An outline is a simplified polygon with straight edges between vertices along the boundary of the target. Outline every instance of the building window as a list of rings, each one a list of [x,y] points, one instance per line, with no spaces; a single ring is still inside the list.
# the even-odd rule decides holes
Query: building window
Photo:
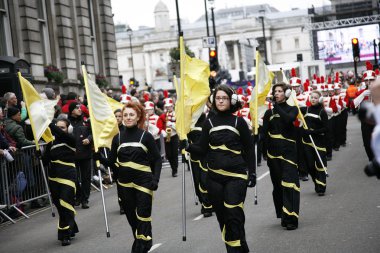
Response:
[[[0,55],[8,56],[12,56],[13,54],[10,26],[8,11],[7,1],[5,0],[0,0]]]
[[[276,50],[280,51],[281,49],[282,51],[282,44],[280,39],[276,40]]]
[[[294,39],[295,45],[295,49],[299,49],[300,48],[299,39],[300,38],[296,38]]]
[[[94,17],[93,6],[92,0],[88,0],[88,8],[89,16],[90,30],[91,34],[90,36],[91,40],[91,44],[93,52],[94,66],[95,73],[99,73],[99,63],[97,49],[96,37]]]
[[[50,44],[48,30],[47,18],[46,9],[46,4],[45,0],[38,0],[37,3],[38,20],[39,24],[40,38],[42,48],[42,52],[43,64],[46,65],[51,64],[51,57]]]

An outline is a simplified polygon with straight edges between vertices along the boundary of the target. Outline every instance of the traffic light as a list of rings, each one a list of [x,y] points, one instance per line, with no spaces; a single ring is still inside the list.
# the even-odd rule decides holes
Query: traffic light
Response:
[[[218,71],[219,67],[217,53],[217,51],[213,49],[211,49],[209,53],[209,59],[210,67],[210,71]]]
[[[135,83],[135,81],[133,77],[131,78],[130,78],[129,82],[132,87]]]
[[[361,61],[360,60],[360,53],[359,42],[358,38],[354,38],[352,39],[352,43],[353,57],[355,62]]]

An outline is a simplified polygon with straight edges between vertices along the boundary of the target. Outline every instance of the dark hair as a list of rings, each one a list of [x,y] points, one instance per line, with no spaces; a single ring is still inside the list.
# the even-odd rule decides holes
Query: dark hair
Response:
[[[220,85],[216,87],[212,95],[213,97],[212,105],[212,109],[218,112],[220,112],[219,111],[216,106],[216,95],[218,91],[222,91],[226,93],[228,96],[231,102],[232,95],[235,93],[233,89],[230,87],[226,85]],[[233,113],[240,109],[241,109],[242,106],[240,102],[237,100],[235,104],[235,105],[230,104],[230,108],[228,111],[228,112]]]
[[[117,112],[122,112],[122,110],[120,109],[116,109],[114,112],[114,114],[119,113]]]
[[[74,92],[69,92],[67,95],[66,100],[73,100],[77,99],[77,94]]]
[[[58,118],[57,123],[61,121],[65,123],[67,128],[68,126],[69,128],[70,123],[71,124],[69,120],[65,118],[60,118],[62,119],[59,119]]]
[[[136,102],[130,102],[124,106],[122,110],[123,112],[126,108],[130,108],[136,111],[137,115],[139,118],[138,122],[137,123],[138,128],[143,129],[144,129],[144,126],[146,118],[145,110],[143,106],[140,103]]]
[[[272,94],[274,97],[276,87],[281,87],[284,92],[288,89],[290,89],[290,88],[287,84],[283,82],[279,82],[279,83],[274,84],[272,88]]]

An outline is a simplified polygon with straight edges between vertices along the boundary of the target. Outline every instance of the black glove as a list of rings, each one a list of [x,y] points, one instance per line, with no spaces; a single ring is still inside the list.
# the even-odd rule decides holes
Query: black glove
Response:
[[[255,187],[256,183],[256,174],[254,173],[252,173],[248,175],[248,178],[247,187],[251,187],[249,188]]]
[[[102,157],[100,152],[94,152],[93,155],[93,160],[94,160],[97,161],[95,160],[101,161]]]
[[[158,182],[154,177],[151,182],[151,184],[150,188],[152,191],[156,191],[158,188]]]
[[[303,129],[302,134],[303,132],[303,136],[307,136],[313,134],[313,130],[307,129]]]
[[[183,139],[185,140],[181,140],[179,144],[179,150],[186,149],[188,148],[189,144],[187,139]]]

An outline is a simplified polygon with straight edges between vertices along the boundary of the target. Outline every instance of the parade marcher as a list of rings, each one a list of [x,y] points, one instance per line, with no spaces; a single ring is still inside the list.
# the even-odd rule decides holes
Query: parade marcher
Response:
[[[295,129],[296,133],[297,155],[297,163],[299,171],[299,176],[302,181],[308,181],[308,173],[306,167],[304,163],[304,158],[302,146],[302,122],[301,120],[297,118],[294,122]],[[292,90],[294,90],[296,94],[296,98],[298,102],[298,105],[302,108],[306,106],[306,102],[308,101],[308,96],[307,94],[303,94],[301,88],[301,79],[296,75],[296,71],[293,67],[291,70],[291,78],[289,81]]]
[[[107,159],[101,158],[99,154],[96,155],[102,163],[112,166],[114,170],[117,170],[117,182],[119,186],[119,196],[127,218],[132,230],[135,240],[132,247],[132,253],[147,253],[152,246],[152,235],[151,218],[153,195],[153,191],[157,190],[162,165],[161,158],[153,137],[149,132],[143,130],[145,122],[145,114],[144,107],[134,101],[126,105],[123,109],[123,123],[125,127],[113,138],[110,157]]]
[[[273,109],[266,111],[263,121],[263,131],[266,144],[267,156],[267,162],[270,172],[273,188],[273,197],[277,218],[281,218],[281,225],[288,230],[292,230],[297,229],[298,225],[300,198],[300,188],[297,161],[296,134],[296,130],[293,124],[298,114],[297,108],[287,104],[286,100],[290,95],[290,88],[284,83],[279,83],[272,86],[273,102]]]
[[[123,130],[124,127],[123,122],[123,117],[121,108],[114,111],[114,113],[115,117],[118,124],[119,132]],[[126,214],[122,206],[120,197],[119,196],[118,198],[118,202],[120,209],[120,215]],[[113,180],[117,182],[118,175],[117,174],[118,170],[113,170]],[[119,195],[119,188],[120,188],[119,184],[116,184],[117,188],[117,189],[118,197]]]
[[[68,119],[70,120],[71,125],[73,128],[73,134],[76,141],[76,153],[75,157],[76,159],[75,163],[78,170],[77,190],[76,195],[76,205],[82,204],[82,209],[88,209],[89,207],[88,203],[90,194],[91,184],[91,167],[92,158],[91,160],[92,152],[92,138],[91,129],[87,121],[84,117],[81,108],[81,104],[76,102],[72,102],[68,107],[69,113]]]
[[[174,104],[172,98],[165,98],[164,103],[165,113],[161,114],[158,120],[157,125],[161,132],[165,140],[165,151],[166,157],[169,162],[172,172],[172,177],[177,177],[178,169],[178,151],[179,139],[176,132],[175,126],[176,118],[175,119]]]
[[[244,230],[245,217],[243,209],[247,188],[255,186],[256,182],[254,151],[253,138],[246,123],[242,118],[231,115],[240,108],[237,96],[229,86],[225,85],[219,85],[213,93],[212,106],[216,114],[206,120],[202,128],[202,133],[198,143],[190,145],[187,149],[191,154],[203,155],[207,154],[205,160],[208,170],[207,188],[210,200],[216,214],[222,234],[222,238],[225,243],[228,252],[249,252],[248,246],[245,237],[245,228]],[[181,148],[186,147],[181,140]]]
[[[203,155],[193,154],[190,157],[191,161],[191,165],[194,182],[195,187],[195,191],[201,204],[201,213],[205,216],[203,217],[208,217],[212,216],[212,205],[209,200],[207,188],[207,173],[208,171],[203,158]],[[202,126],[206,118],[205,114],[202,114],[196,123],[194,127],[190,131],[187,136],[190,144],[198,142],[202,132]]]
[[[154,110],[155,108],[154,103],[151,101],[147,101],[144,103],[145,109],[145,111],[147,115],[147,119],[146,121],[147,125],[147,129],[153,136],[155,140],[159,152],[161,152],[160,134],[160,130],[157,126],[157,124],[159,117],[160,116],[156,115]]]
[[[309,173],[310,174],[315,185],[315,191],[320,196],[324,196],[326,189],[326,174],[324,169],[327,165],[326,154],[326,140],[325,135],[328,130],[328,118],[323,106],[323,99],[322,94],[318,91],[312,91],[310,97],[311,106],[301,108],[301,111],[304,117],[308,129],[302,129],[302,147],[305,160],[305,164]],[[317,154],[310,138],[309,135],[311,135],[315,145],[324,165],[321,164]]]
[[[77,173],[75,165],[75,139],[72,135],[68,133],[68,129],[70,122],[66,119],[59,119],[56,124],[52,123],[49,126],[55,138],[53,142],[49,143],[47,147],[46,156],[50,163],[50,167],[48,172],[50,189],[53,203],[56,207],[59,214],[58,233],[58,240],[62,241],[62,246],[66,246],[71,244],[70,239],[72,237],[79,231],[75,219],[76,212],[74,208]]]
[[[370,89],[372,85],[376,78],[376,75],[370,62],[366,62],[367,70],[368,71],[365,71],[363,75],[363,79],[365,83],[365,89],[360,90],[357,94],[357,96],[354,100],[355,108],[359,107],[362,102],[365,101],[371,102],[371,93]],[[374,125],[364,121],[361,121],[361,126],[362,136],[363,142],[368,159],[371,161],[373,160],[374,156],[372,151],[370,141],[371,143],[371,137],[373,130],[375,126]]]
[[[332,86],[333,85],[325,85],[324,88],[323,93],[324,107],[326,112],[328,116],[328,128],[329,130],[326,135],[326,149],[327,153],[326,155],[327,161],[333,160],[332,159],[332,152],[333,148],[334,140],[335,139],[333,135],[334,131],[334,123],[335,119],[333,118],[338,111],[338,109],[334,99],[331,98],[334,94],[334,90]]]

